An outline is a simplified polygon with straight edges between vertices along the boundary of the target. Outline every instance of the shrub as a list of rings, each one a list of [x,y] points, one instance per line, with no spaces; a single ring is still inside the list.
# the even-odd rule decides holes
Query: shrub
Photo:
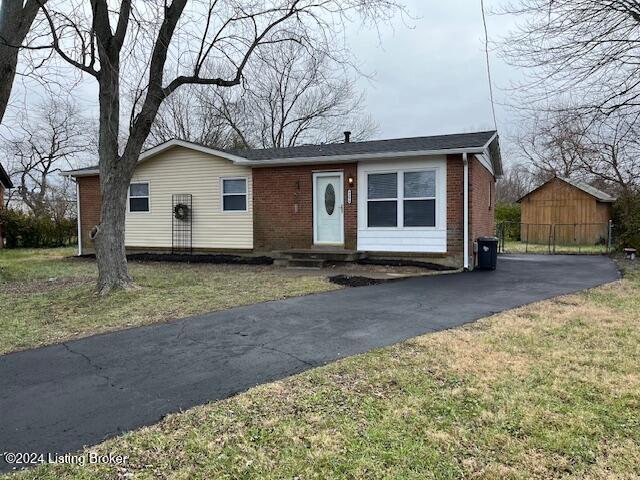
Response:
[[[614,204],[613,208],[614,236],[617,245],[622,248],[629,247],[640,249],[640,194],[636,194],[629,199],[621,198]]]
[[[516,203],[511,203],[499,202],[496,206],[496,225],[498,229],[503,228],[504,238],[507,240],[520,240],[520,234],[521,212],[520,204]]]
[[[75,243],[77,234],[76,220],[67,218],[57,221],[45,216],[37,216],[12,209],[2,209],[0,213],[0,226],[2,233],[6,239],[6,247],[11,248],[42,248],[66,246]]]

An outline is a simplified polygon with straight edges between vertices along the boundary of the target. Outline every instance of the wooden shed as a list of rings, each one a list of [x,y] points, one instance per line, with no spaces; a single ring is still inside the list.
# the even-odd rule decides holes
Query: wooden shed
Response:
[[[530,243],[547,243],[551,239],[557,244],[571,244],[594,245],[604,242],[608,237],[608,224],[612,214],[612,204],[616,199],[612,196],[585,183],[565,178],[555,177],[525,195],[518,201],[521,205],[521,239]]]

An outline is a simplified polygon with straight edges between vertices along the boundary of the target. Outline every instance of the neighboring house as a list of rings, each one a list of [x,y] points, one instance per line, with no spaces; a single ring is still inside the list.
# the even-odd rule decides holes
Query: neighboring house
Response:
[[[518,200],[521,205],[521,233],[522,241],[528,241],[532,243],[546,243],[550,241],[550,237],[558,244],[595,244],[603,242],[608,236],[608,223],[612,216],[612,205],[616,198],[585,183],[562,177],[555,177],[528,193]]]
[[[301,249],[343,248],[386,257],[411,256],[462,267],[474,268],[474,241],[478,236],[494,235],[495,180],[502,172],[498,134],[494,131],[462,134],[361,142],[350,142],[346,131],[345,143],[236,151],[223,151],[180,140],[172,140],[145,151],[141,156],[130,186],[126,222],[125,242],[129,250],[170,250],[188,237],[195,252],[271,252]],[[89,232],[100,220],[100,192],[97,166],[64,173],[77,180],[80,242],[80,254],[93,250]],[[188,221],[176,219],[176,205],[190,203]]]
[[[4,194],[7,189],[13,188],[13,185],[11,181],[9,176],[1,164],[0,165],[0,210],[4,208],[5,201],[4,200]],[[2,226],[0,223],[0,248],[3,248],[4,244],[4,235],[2,231]]]

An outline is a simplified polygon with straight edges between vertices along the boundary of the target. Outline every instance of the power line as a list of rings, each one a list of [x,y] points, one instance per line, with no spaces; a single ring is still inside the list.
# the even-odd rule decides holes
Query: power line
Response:
[[[495,129],[497,130],[497,124],[493,90],[491,70],[490,64],[489,49],[489,40],[487,24],[485,11],[484,0],[480,0],[480,4],[481,8],[485,39],[485,52],[487,72],[489,87],[490,98],[492,113],[494,124]]]

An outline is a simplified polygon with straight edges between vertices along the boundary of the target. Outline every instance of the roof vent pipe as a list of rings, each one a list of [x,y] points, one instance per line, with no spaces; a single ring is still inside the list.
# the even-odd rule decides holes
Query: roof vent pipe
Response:
[[[350,131],[345,131],[344,134],[344,143],[350,143],[350,139],[351,133]]]

